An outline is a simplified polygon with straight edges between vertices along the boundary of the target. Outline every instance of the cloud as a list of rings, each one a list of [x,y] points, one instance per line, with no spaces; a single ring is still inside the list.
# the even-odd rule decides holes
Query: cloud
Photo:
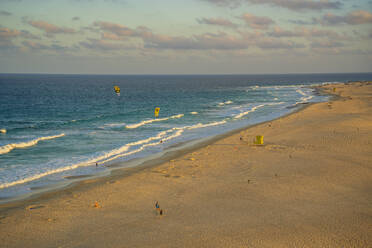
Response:
[[[8,39],[17,37],[21,35],[21,32],[17,30],[1,27],[0,28],[0,38],[3,39]]]
[[[248,13],[244,13],[241,18],[244,20],[247,25],[254,29],[266,29],[271,25],[275,23],[271,18],[267,17],[263,17],[257,16]]]
[[[97,50],[109,51],[110,50],[124,50],[140,48],[138,47],[140,46],[128,45],[120,43],[115,43],[105,40],[93,39],[89,39],[86,41],[81,42],[78,44],[88,49]]]
[[[268,4],[277,7],[287,8],[288,9],[297,11],[304,10],[315,10],[334,9],[340,9],[342,5],[342,3],[338,1],[320,0],[321,1],[307,0],[246,0],[249,2],[255,4]]]
[[[348,14],[344,16],[336,15],[329,13],[324,15],[321,21],[320,22],[324,25],[335,25],[342,24],[357,25],[361,24],[372,23],[372,13],[369,12],[364,10],[356,10],[358,11],[353,11]]]
[[[52,36],[55,34],[73,34],[77,32],[74,29],[70,28],[59,27],[57,26],[44,21],[28,21],[28,24],[38,29],[43,30],[46,34],[48,36]]]
[[[43,44],[31,41],[23,41],[22,44],[26,47],[32,49],[47,49],[48,47],[49,46],[43,45]]]
[[[102,39],[117,40],[121,40],[140,39],[143,43],[145,48],[182,50],[205,50],[212,49],[227,50],[244,49],[248,47],[248,44],[240,38],[222,33],[214,34],[206,33],[199,35],[194,35],[190,37],[180,36],[172,36],[153,33],[151,30],[146,27],[140,26],[134,29],[128,27],[120,24],[105,22],[96,22],[93,26],[98,26],[102,34]],[[103,45],[103,49],[106,45],[97,43],[96,45]]]
[[[264,49],[290,49],[301,48],[305,48],[305,46],[306,45],[287,40],[286,41],[275,39],[264,39],[262,40],[261,40],[256,44],[259,48]]]
[[[197,34],[190,36],[173,36],[154,33],[152,30],[142,26],[136,28],[132,28],[119,24],[107,22],[96,22],[93,26],[97,27],[101,35],[101,40],[91,39],[79,44],[87,49],[114,50],[127,49],[128,47],[135,48],[161,50],[165,49],[174,50],[217,50],[224,51],[228,50],[232,51],[245,50],[251,46],[255,46],[264,49],[289,49],[304,48],[304,45],[291,41],[284,41],[277,38],[268,38],[261,32],[257,31],[249,33],[238,32],[237,36],[222,32],[216,33],[207,33]],[[272,22],[266,20],[262,22],[255,22],[255,25],[265,26]]]
[[[279,27],[276,27],[272,30],[274,31],[268,32],[269,37],[270,36],[279,38],[282,37],[301,37],[303,33],[295,31],[285,30]]]
[[[7,16],[11,16],[12,14],[12,13],[5,11],[0,10],[0,15]]]
[[[337,48],[346,46],[344,44],[344,43],[336,41],[315,41],[317,42],[312,42],[311,45],[312,48]]]
[[[277,26],[272,31],[268,32],[268,36],[279,38],[284,37],[328,37],[338,39],[346,39],[346,37],[341,35],[334,31],[330,30],[326,30],[315,28],[311,28],[299,27],[292,31],[283,29],[282,28]]]
[[[90,40],[86,42],[81,43],[81,45],[87,48],[91,49],[110,50],[119,49],[123,49],[128,48],[120,43],[115,43],[107,41],[109,40],[127,42],[133,41],[133,39],[137,40],[137,45],[139,41],[141,45],[146,48],[163,49],[175,49],[179,50],[184,49],[184,50],[191,49],[202,49],[208,47],[199,43],[198,38],[190,38],[182,36],[171,36],[165,35],[155,34],[149,29],[145,27],[141,26],[134,29],[123,25],[107,22],[95,22],[94,26],[99,28],[99,30],[101,33],[101,40]],[[225,48],[229,45],[224,44]],[[202,37],[199,37],[200,40]]]
[[[220,18],[204,18],[200,19],[197,19],[197,22],[200,24],[204,24],[220,26],[235,28],[237,25],[226,19]]]
[[[218,6],[222,6],[223,7],[228,6],[234,8],[235,8],[241,5],[244,1],[245,0],[203,0],[201,1],[209,2]]]
[[[312,48],[311,51],[312,52],[322,55],[359,55],[368,56],[372,55],[372,50],[356,49],[345,48],[341,47],[337,47],[331,48],[324,47],[322,48]]]
[[[124,37],[140,37],[145,36],[147,32],[151,33],[149,29],[145,27],[141,27],[141,26],[136,29],[133,29],[123,25],[107,22],[96,22],[95,21],[94,26],[98,27],[101,31],[108,32],[114,35],[115,36],[112,36],[114,40],[118,39],[119,37],[123,38]]]
[[[243,33],[241,33],[242,37],[244,37],[244,39],[248,41],[251,46],[255,46],[260,48],[263,50],[288,49],[298,49],[307,47],[304,44],[295,42],[290,40],[284,40],[280,38],[274,37],[266,37],[264,33],[255,31],[257,32]]]
[[[224,33],[214,34],[209,33],[205,33],[200,35],[195,35],[190,38],[181,36],[177,37],[168,36],[164,35],[155,35],[150,38],[145,40],[146,44],[145,47],[150,48],[166,49],[187,50],[235,50],[244,49],[248,48],[249,43],[243,39],[228,35]]]
[[[317,18],[313,17],[311,21],[309,20],[310,21],[298,20],[288,20],[288,22],[298,25],[314,25],[319,24],[319,20],[318,22]]]
[[[27,49],[36,51],[39,50],[45,50],[55,52],[65,52],[69,50],[70,50],[70,48],[66,46],[62,46],[57,44],[46,45],[38,42],[30,41],[27,40],[22,42],[22,45],[27,48]]]
[[[80,20],[80,17],[76,16],[72,18],[72,21],[76,21]]]
[[[20,31],[15,29],[11,29],[3,27],[0,26],[0,39],[11,39],[20,37],[28,39],[39,39],[41,38],[37,36],[30,33],[29,31],[23,30]]]
[[[219,6],[228,6],[234,8],[239,6],[244,3],[259,4],[263,4],[270,5],[276,7],[280,7],[285,8],[296,11],[311,10],[337,9],[341,8],[343,4],[339,1],[319,0],[321,1],[309,0],[201,0],[206,1]]]
[[[38,40],[42,39],[38,36],[34,35],[28,31],[26,30],[22,30],[20,31],[15,29],[11,29],[4,27],[0,27],[0,48],[3,50],[10,50],[19,49],[23,49],[17,45],[13,44],[13,40],[18,39],[22,39],[24,40],[20,43],[25,47],[35,50],[35,49],[44,50],[62,50],[64,47],[57,45],[48,46],[30,40]]]

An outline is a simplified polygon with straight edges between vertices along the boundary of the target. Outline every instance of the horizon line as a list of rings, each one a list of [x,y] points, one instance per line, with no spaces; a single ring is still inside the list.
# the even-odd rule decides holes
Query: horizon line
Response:
[[[154,73],[144,74],[120,74],[112,73],[114,74],[104,73],[101,74],[97,73],[50,73],[28,72],[0,72],[0,75],[69,75],[104,76],[232,76],[237,75],[235,76],[242,75],[240,76],[247,75],[306,75],[315,74],[319,75],[324,74],[372,74],[372,70],[371,72],[312,72],[308,73],[304,72],[296,73],[218,73],[214,74],[212,73],[208,73],[204,74],[200,73],[190,74],[192,73],[183,74],[179,73],[179,74]]]

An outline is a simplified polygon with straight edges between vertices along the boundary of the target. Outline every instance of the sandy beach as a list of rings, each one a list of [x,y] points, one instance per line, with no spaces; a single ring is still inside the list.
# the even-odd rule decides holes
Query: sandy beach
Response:
[[[0,247],[372,247],[372,83],[356,83],[325,85],[319,88],[336,96],[328,102],[313,104],[300,111],[279,119],[254,126],[220,139],[188,153],[173,158],[165,159],[157,165],[146,165],[136,168],[116,170],[111,176],[87,180],[64,189],[43,194],[27,200],[0,205]],[[264,145],[253,145],[255,135],[264,135]],[[161,216],[155,206],[156,200],[163,211]]]

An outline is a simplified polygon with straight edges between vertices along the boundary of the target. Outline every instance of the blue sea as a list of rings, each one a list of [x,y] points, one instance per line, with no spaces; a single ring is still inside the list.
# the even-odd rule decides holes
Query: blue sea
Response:
[[[146,159],[158,154],[162,154],[176,145],[222,134],[233,130],[280,117],[293,111],[307,103],[325,101],[330,97],[319,94],[310,86],[353,80],[372,80],[372,73],[359,74],[235,75],[61,75],[17,74],[0,74],[0,200],[31,194],[35,189],[68,183],[71,177],[102,174],[109,172],[112,165],[119,164],[123,167],[129,166],[128,161],[138,158]],[[119,97],[114,90],[114,86],[119,86],[121,90]],[[159,117],[154,116],[155,107],[160,107]]]

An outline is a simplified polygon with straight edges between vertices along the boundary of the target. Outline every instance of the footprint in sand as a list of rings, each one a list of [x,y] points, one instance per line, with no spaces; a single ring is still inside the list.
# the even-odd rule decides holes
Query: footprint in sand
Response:
[[[171,177],[177,179],[177,178],[181,178],[182,176],[177,175],[173,175],[173,176],[169,174],[165,174],[167,175],[164,175],[164,177],[169,178]]]
[[[6,216],[0,216],[0,224],[3,222],[1,221],[6,219]]]
[[[277,151],[282,150],[288,149],[286,148],[288,147],[281,145],[267,145],[265,148],[269,150]]]

